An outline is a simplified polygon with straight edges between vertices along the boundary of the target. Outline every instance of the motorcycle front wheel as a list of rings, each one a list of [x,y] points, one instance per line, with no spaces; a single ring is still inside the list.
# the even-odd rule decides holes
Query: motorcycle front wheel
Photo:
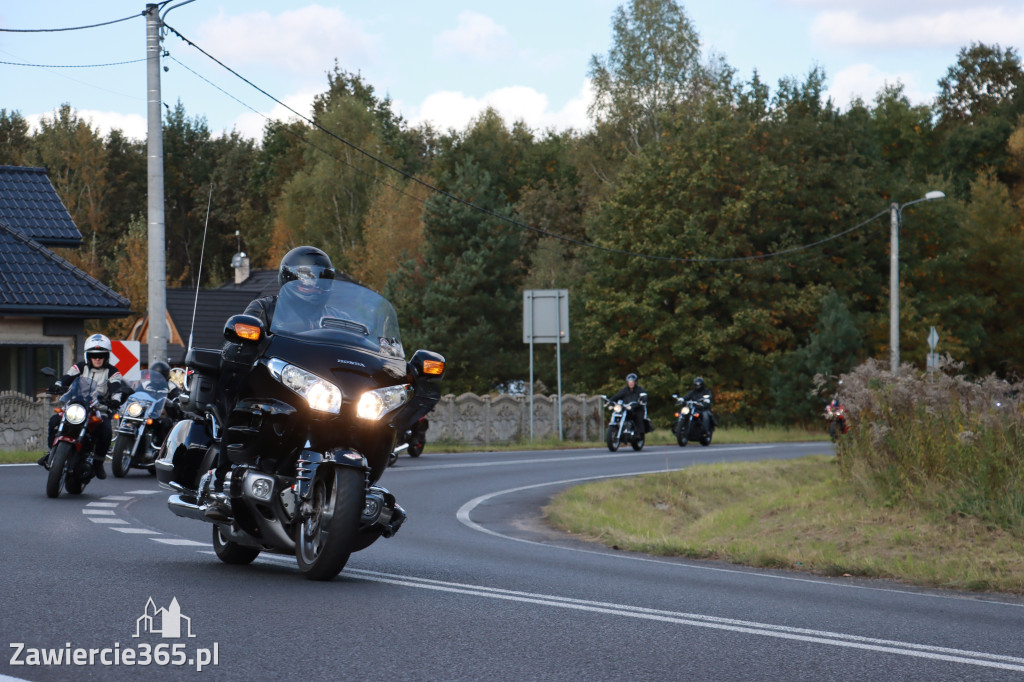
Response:
[[[364,502],[364,474],[358,470],[334,466],[330,472],[315,477],[310,494],[311,516],[298,525],[296,532],[296,557],[300,569],[307,578],[313,580],[329,580],[336,576],[345,566],[353,549]]]
[[[117,435],[111,450],[112,470],[115,477],[122,478],[127,475],[130,468],[135,442],[135,437],[129,434],[122,433]]]
[[[56,445],[51,457],[46,487],[46,493],[49,498],[57,498],[65,484],[66,473],[65,468],[66,462],[72,451],[72,447],[70,443],[62,441]]]
[[[417,457],[421,455],[424,449],[425,443],[421,442],[417,442],[415,443],[411,443],[407,449],[407,451],[410,457]]]
[[[685,447],[688,443],[688,432],[689,428],[688,424],[684,424],[683,422],[678,422],[676,429],[676,434],[677,442],[680,447]]]
[[[631,445],[634,451],[640,451],[644,447],[645,441],[645,436],[640,436],[639,438],[632,441]]]
[[[614,426],[609,426],[607,431],[606,442],[608,449],[613,452],[617,451],[620,445],[619,429]]]

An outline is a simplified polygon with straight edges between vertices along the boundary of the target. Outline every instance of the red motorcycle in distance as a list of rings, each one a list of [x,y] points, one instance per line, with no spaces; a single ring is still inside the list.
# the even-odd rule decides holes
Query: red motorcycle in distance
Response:
[[[836,440],[840,434],[846,434],[849,428],[846,418],[846,413],[845,408],[839,400],[837,395],[826,405],[824,416],[828,423],[828,431],[832,441]]]

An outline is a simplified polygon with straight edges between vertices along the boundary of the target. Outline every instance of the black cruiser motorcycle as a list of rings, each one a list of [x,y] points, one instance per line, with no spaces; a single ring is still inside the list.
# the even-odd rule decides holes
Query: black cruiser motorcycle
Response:
[[[611,452],[616,452],[622,443],[628,442],[635,451],[640,451],[645,446],[645,433],[636,433],[631,415],[636,410],[641,411],[644,416],[645,428],[647,424],[646,412],[647,394],[643,392],[639,401],[625,403],[621,400],[613,402],[605,395],[600,395],[604,403],[611,413],[606,433],[606,445]]]
[[[94,433],[102,423],[104,414],[112,409],[100,399],[99,385],[84,375],[77,376],[60,399],[61,405],[59,412],[61,416],[54,441],[51,445],[44,467],[48,470],[46,486],[46,495],[51,498],[58,498],[62,489],[73,495],[80,494],[94,476],[93,463],[95,440]],[[50,368],[44,368],[42,373],[56,377],[56,372]]]
[[[678,446],[685,447],[691,440],[699,442],[701,446],[710,446],[716,423],[712,417],[710,431],[705,432],[702,420],[702,413],[706,410],[710,410],[710,404],[705,401],[689,400],[676,394],[671,394],[676,401],[676,413],[677,421],[672,431],[676,435]]]
[[[446,360],[439,354],[419,349],[406,363],[394,308],[387,300],[365,287],[342,280],[319,280],[315,289],[295,280],[282,286],[269,331],[257,317],[234,315],[225,325],[225,350],[191,349],[187,361],[189,376],[179,403],[187,417],[176,424],[166,439],[155,467],[160,484],[174,491],[167,503],[174,514],[212,523],[212,545],[219,559],[230,564],[248,564],[261,552],[294,554],[302,574],[313,580],[330,580],[343,569],[351,554],[397,532],[407,516],[390,491],[376,484],[388,465],[397,438],[438,402]]]
[[[131,468],[147,469],[151,474],[155,473],[154,464],[159,452],[160,442],[155,442],[156,426],[160,419],[172,385],[158,372],[143,370],[138,382],[124,381],[131,394],[114,414],[115,427],[113,431],[114,440],[110,453],[114,477],[125,477]]]

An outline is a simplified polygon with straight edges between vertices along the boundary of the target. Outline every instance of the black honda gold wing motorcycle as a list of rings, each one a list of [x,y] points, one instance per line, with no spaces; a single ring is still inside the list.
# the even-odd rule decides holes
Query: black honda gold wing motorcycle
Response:
[[[216,555],[227,564],[249,564],[261,551],[293,554],[306,578],[329,581],[343,569],[351,553],[396,533],[407,516],[390,491],[375,485],[387,467],[396,439],[438,402],[446,359],[436,353],[419,349],[407,364],[394,308],[386,299],[359,284],[338,280],[319,280],[315,290],[296,280],[282,286],[269,331],[258,318],[240,314],[229,319],[223,332],[227,341],[223,350],[193,349],[187,359],[189,378],[179,403],[188,418],[178,422],[166,439],[155,468],[161,485],[176,492],[167,501],[174,514],[213,523],[212,540]]]

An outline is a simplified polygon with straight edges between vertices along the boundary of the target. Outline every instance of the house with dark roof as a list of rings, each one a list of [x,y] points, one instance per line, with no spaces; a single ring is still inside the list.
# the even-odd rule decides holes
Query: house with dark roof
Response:
[[[33,396],[52,382],[38,371],[47,365],[61,372],[82,355],[86,320],[119,318],[131,314],[130,301],[48,249],[55,247],[79,247],[82,242],[82,235],[56,192],[43,168],[0,166],[0,391],[12,390]]]
[[[233,315],[242,313],[250,302],[256,298],[277,294],[279,290],[277,270],[260,270],[250,271],[248,258],[245,253],[237,253],[232,260],[235,272],[234,281],[215,288],[200,289],[180,288],[167,288],[166,293],[166,307],[168,328],[167,361],[173,366],[183,366],[191,337],[192,347],[205,348],[220,348],[224,340],[223,331],[225,322]],[[142,357],[144,362],[148,360],[148,317],[141,317],[134,325],[127,339],[142,341]]]

